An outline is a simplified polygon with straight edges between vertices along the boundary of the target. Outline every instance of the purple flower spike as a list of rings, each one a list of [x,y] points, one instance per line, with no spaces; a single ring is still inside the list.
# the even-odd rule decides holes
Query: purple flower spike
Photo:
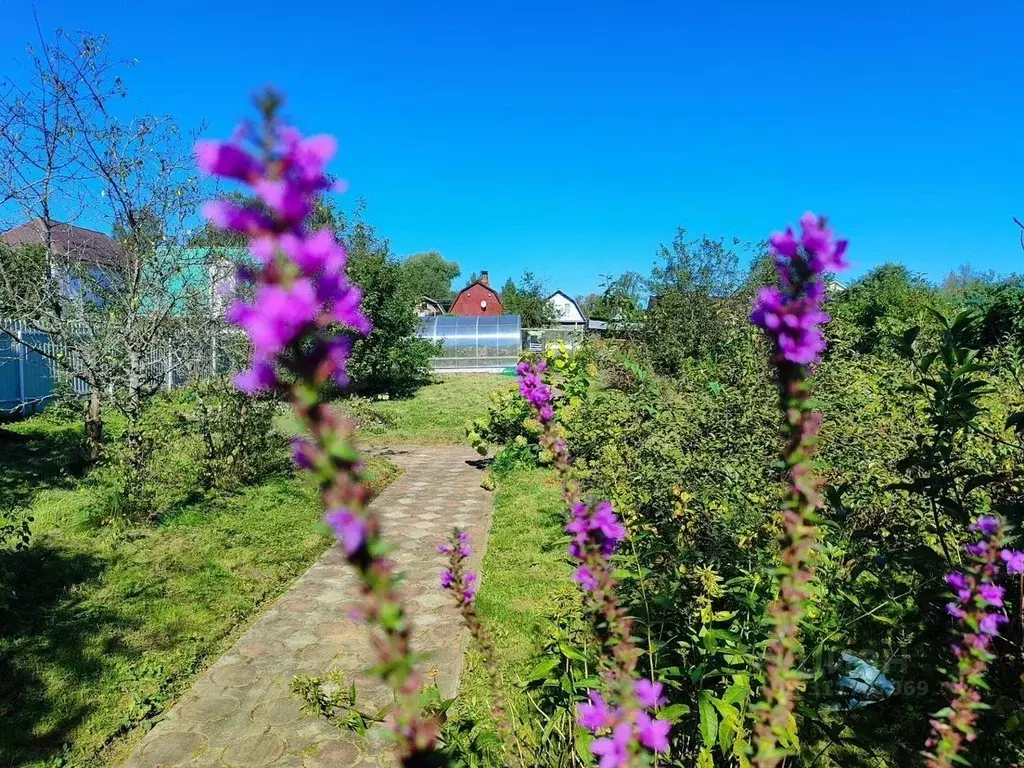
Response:
[[[846,268],[845,255],[847,244],[844,240],[834,241],[832,232],[820,217],[808,212],[801,220],[802,234],[798,241],[791,228],[770,237],[770,245],[775,256],[782,289],[767,287],[759,290],[751,315],[751,322],[766,331],[775,343],[778,354],[784,359],[796,365],[809,366],[818,362],[826,346],[821,327],[830,317],[820,309],[824,295],[824,273]]]
[[[437,545],[438,552],[449,555],[449,569],[441,575],[441,587],[454,593],[457,603],[462,606],[471,606],[476,594],[478,577],[476,573],[466,570],[468,559],[472,555],[472,550],[468,543],[468,534],[463,531],[455,530],[450,539]]]
[[[588,695],[588,703],[577,704],[577,723],[582,727],[596,732],[609,724],[611,716],[610,711],[601,694],[592,690]]]
[[[245,181],[253,180],[263,173],[262,165],[246,151],[233,143],[226,143],[214,141],[197,141],[195,147],[198,167],[207,174]]]
[[[985,536],[990,537],[996,534],[1001,528],[1002,524],[1000,518],[993,516],[983,516],[976,521],[971,527],[972,529],[980,532]]]
[[[659,682],[652,682],[646,679],[641,679],[636,682],[634,690],[637,699],[641,706],[650,709],[656,708],[664,703],[665,699],[663,695],[663,684]]]
[[[1007,549],[1001,550],[1000,557],[1005,563],[1006,570],[1010,573],[1017,574],[1024,573],[1024,552],[1015,551]]]
[[[928,768],[949,768],[963,761],[960,753],[965,743],[973,739],[981,702],[984,677],[994,657],[994,639],[1008,620],[1002,611],[1006,589],[993,581],[1000,576],[1000,565],[1004,564],[1008,573],[1017,553],[1001,548],[1004,526],[1002,519],[991,514],[980,518],[969,527],[982,535],[982,539],[965,547],[967,555],[964,572],[950,572],[945,580],[958,598],[946,606],[947,613],[957,622],[958,636],[952,648],[957,662],[956,672],[946,684],[949,703],[931,722],[932,730],[926,745],[926,764]]]
[[[586,591],[592,591],[598,588],[598,583],[592,571],[586,566],[580,566],[574,573],[572,578],[576,582]]]
[[[992,606],[999,607],[1003,606],[1003,599],[1005,591],[1004,587],[989,583],[982,583],[978,589],[979,597],[985,602]]]
[[[365,523],[361,518],[345,508],[337,508],[328,511],[325,517],[325,521],[333,530],[336,536],[343,547],[346,555],[351,556],[362,547],[366,540],[366,530]]]
[[[600,758],[598,764],[600,768],[627,768],[630,764],[630,747],[633,737],[633,729],[631,723],[623,722],[614,727],[612,736],[595,740],[591,746],[592,752]]]
[[[637,717],[638,734],[639,740],[645,747],[659,753],[667,752],[669,747],[668,736],[672,725],[665,720],[651,718],[647,713],[641,712]]]
[[[369,334],[370,322],[361,309],[361,291],[347,280],[345,249],[331,230],[313,231],[309,217],[318,195],[336,184],[326,176],[326,164],[337,149],[334,139],[322,135],[304,139],[296,129],[280,124],[276,112],[281,100],[272,95],[260,100],[261,121],[244,125],[228,143],[203,141],[194,147],[200,170],[243,183],[247,188],[243,203],[221,198],[204,206],[203,214],[213,227],[246,236],[252,261],[236,271],[237,282],[248,289],[238,294],[252,297],[232,303],[225,319],[245,331],[251,343],[250,367],[234,378],[236,386],[249,394],[272,388],[287,398],[309,437],[292,443],[296,464],[317,474],[326,508],[325,521],[333,530],[348,562],[358,576],[360,600],[350,608],[349,616],[374,625],[374,645],[382,681],[395,691],[395,705],[388,719],[398,743],[398,759],[402,764],[415,763],[434,753],[439,725],[433,715],[423,714],[417,694],[423,682],[411,648],[405,608],[374,510],[367,506],[371,493],[351,439],[351,426],[327,401],[325,385],[332,379],[344,387],[354,334],[338,331],[338,322],[359,334]]]

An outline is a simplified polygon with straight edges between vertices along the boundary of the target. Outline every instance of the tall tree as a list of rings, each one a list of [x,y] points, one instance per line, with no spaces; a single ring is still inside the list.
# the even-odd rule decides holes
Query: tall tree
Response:
[[[21,249],[20,259],[0,260],[0,305],[54,343],[37,348],[68,375],[85,380],[91,391],[86,424],[95,456],[102,438],[101,396],[112,385],[116,404],[134,425],[140,415],[143,397],[162,383],[172,368],[193,356],[185,351],[205,334],[210,317],[204,264],[192,262],[194,252],[183,247],[186,223],[199,202],[190,142],[170,117],[149,115],[121,117],[122,104],[127,94],[119,73],[124,63],[108,56],[104,37],[59,31],[49,40],[40,37],[37,48],[30,48],[23,76],[7,78],[0,94],[0,213],[8,226],[30,222],[35,242]],[[67,226],[83,221],[113,234],[113,245],[99,233]],[[26,265],[39,275],[26,291],[24,277]],[[196,319],[189,310],[201,310],[202,320]],[[14,336],[10,328],[0,326],[0,331]]]
[[[461,267],[455,262],[446,260],[438,251],[428,251],[410,256],[402,264],[404,274],[415,297],[427,297],[443,302],[451,301],[454,297],[452,283],[461,273]]]
[[[514,283],[510,277],[503,287],[501,296],[504,314],[520,315],[523,328],[541,328],[551,325],[555,319],[554,308],[548,303],[543,284],[532,271],[524,271],[518,283]]]
[[[656,370],[666,375],[679,375],[686,359],[718,354],[728,349],[735,315],[734,307],[742,281],[737,248],[750,248],[734,238],[729,246],[722,240],[705,236],[689,240],[686,229],[679,227],[671,243],[660,245],[659,262],[654,266],[646,286],[650,299],[640,336],[647,354]]]

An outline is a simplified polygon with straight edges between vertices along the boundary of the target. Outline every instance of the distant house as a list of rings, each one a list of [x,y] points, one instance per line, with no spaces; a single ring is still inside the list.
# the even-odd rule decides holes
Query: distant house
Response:
[[[830,297],[834,296],[847,290],[847,286],[840,281],[833,278],[831,278],[826,281],[826,294]]]
[[[444,308],[440,302],[425,296],[421,298],[420,302],[417,306],[416,311],[417,316],[422,317],[428,317],[446,314]]]
[[[219,247],[214,248],[198,247],[182,248],[177,254],[180,266],[177,272],[170,276],[167,287],[170,296],[180,298],[190,294],[205,295],[211,310],[216,316],[224,314],[238,288],[237,268],[253,264],[253,257],[245,247]]]
[[[563,291],[557,290],[546,299],[553,311],[556,324],[563,328],[570,328],[587,329],[588,319],[574,299]]]
[[[483,316],[500,315],[504,312],[500,297],[489,285],[488,271],[483,271],[479,280],[475,281],[460,291],[449,311],[450,315],[465,316]]]
[[[82,272],[87,273],[91,280],[108,284],[125,268],[125,260],[122,252],[115,241],[103,233],[66,223],[50,221],[48,228],[42,219],[35,219],[0,234],[4,243],[11,247],[47,245],[47,230],[49,230],[49,249],[56,258],[54,262],[63,261],[63,266],[55,262],[51,267],[53,277],[59,279],[62,293],[67,297],[81,295]],[[71,271],[71,266],[78,270],[78,276]]]
[[[50,248],[54,254],[65,256],[79,263],[114,269],[123,266],[124,262],[121,252],[114,240],[103,233],[66,223],[49,221]],[[46,245],[47,228],[42,219],[35,219],[4,232],[0,236],[8,246]]]

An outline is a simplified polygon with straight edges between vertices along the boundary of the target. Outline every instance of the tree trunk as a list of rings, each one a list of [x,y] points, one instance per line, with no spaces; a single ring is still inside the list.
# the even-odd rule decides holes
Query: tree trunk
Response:
[[[91,464],[99,459],[102,449],[103,440],[102,431],[103,425],[100,394],[100,388],[98,384],[90,384],[90,393],[85,415],[85,430],[88,441],[88,459]]]

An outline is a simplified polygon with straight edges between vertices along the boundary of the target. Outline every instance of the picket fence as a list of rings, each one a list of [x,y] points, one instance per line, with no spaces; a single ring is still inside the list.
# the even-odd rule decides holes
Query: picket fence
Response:
[[[68,354],[44,333],[32,328],[23,321],[0,319],[0,416],[8,417],[31,414],[40,410],[51,400],[58,381],[68,378],[54,358]],[[161,386],[169,389],[186,384],[185,369],[194,377],[204,379],[229,372],[235,368],[228,356],[221,351],[224,347],[220,336],[226,331],[211,331],[202,345],[176,346],[170,343],[166,349],[159,350],[144,362],[147,381],[159,381]],[[74,393],[85,396],[89,393],[89,387],[83,380],[75,378],[70,382]],[[188,349],[195,359],[182,361],[182,349]]]

